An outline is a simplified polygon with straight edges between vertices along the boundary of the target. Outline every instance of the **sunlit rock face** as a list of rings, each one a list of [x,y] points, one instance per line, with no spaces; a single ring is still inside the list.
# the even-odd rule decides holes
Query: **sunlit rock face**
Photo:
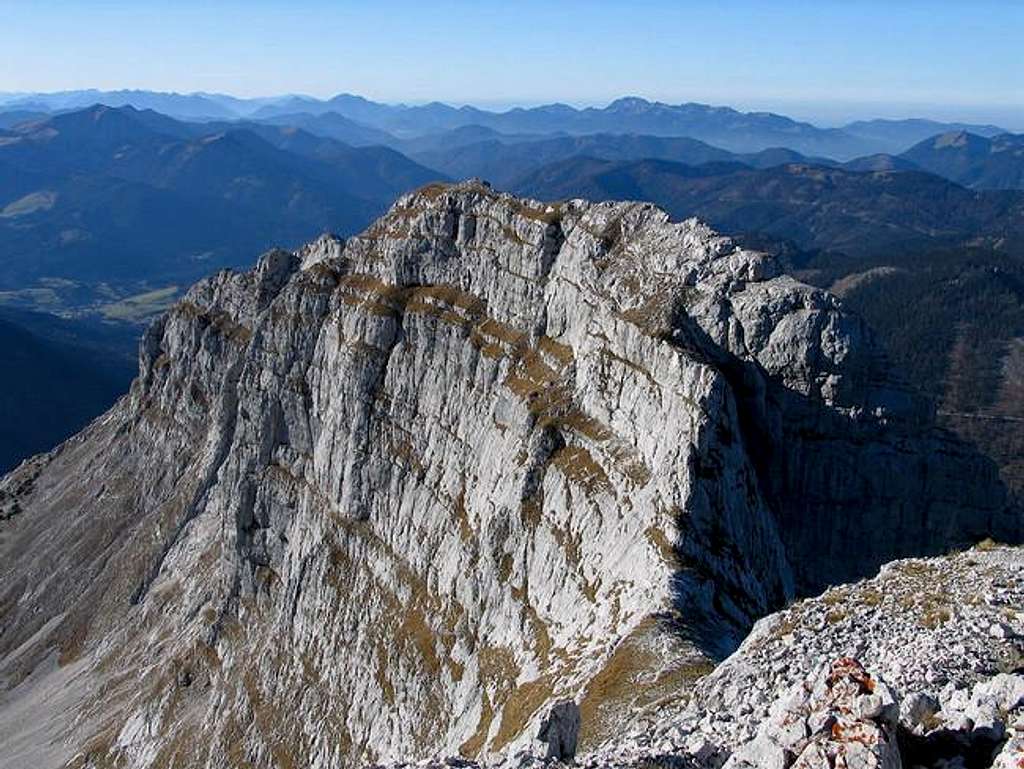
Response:
[[[580,751],[608,737],[636,710],[679,693],[737,644],[753,621],[801,592],[866,573],[899,554],[929,551],[1010,528],[993,465],[934,429],[929,405],[899,384],[863,322],[842,312],[835,298],[783,275],[764,254],[747,251],[693,219],[676,224],[651,204],[567,202],[553,205],[498,194],[478,183],[429,187],[403,198],[364,234],[344,242],[326,236],[295,253],[272,251],[248,274],[222,273],[199,284],[144,336],[132,393],[81,434],[0,481],[0,675],[24,710],[47,685],[72,709],[50,708],[57,759],[79,766],[338,766],[439,755],[477,756],[529,747],[555,702],[578,703]],[[38,737],[18,740],[32,756]]]

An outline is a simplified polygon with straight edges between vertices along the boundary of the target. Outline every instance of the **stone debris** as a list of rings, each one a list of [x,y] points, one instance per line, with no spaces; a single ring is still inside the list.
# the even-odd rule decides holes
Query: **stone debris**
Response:
[[[808,769],[829,766],[899,769],[901,762],[897,738],[898,706],[895,693],[884,681],[872,677],[856,659],[845,657],[835,661],[790,690],[773,706],[754,739],[736,750],[724,764],[724,769]]]

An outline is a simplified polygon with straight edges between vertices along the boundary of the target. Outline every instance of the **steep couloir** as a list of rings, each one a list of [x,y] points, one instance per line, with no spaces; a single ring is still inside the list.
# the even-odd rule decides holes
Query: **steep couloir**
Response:
[[[1017,536],[992,464],[934,428],[930,407],[893,377],[869,331],[830,296],[781,274],[768,256],[743,249],[694,220],[675,224],[651,204],[572,201],[554,205],[513,198],[472,182],[426,188],[403,198],[364,234],[344,242],[326,236],[296,253],[272,251],[248,274],[224,272],[199,284],[145,335],[132,393],[77,437],[0,480],[0,722],[13,746],[0,765],[103,767],[341,766],[443,754],[479,755],[531,743],[544,708],[566,698],[579,702],[581,750],[610,736],[631,711],[680,692],[737,644],[753,621],[798,594],[871,572],[884,560],[984,537]]]

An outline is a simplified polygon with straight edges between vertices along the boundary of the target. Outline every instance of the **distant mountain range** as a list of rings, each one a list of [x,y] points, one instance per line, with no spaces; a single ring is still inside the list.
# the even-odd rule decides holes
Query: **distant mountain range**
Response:
[[[827,250],[835,254],[861,254],[895,248],[902,249],[980,243],[979,239],[1024,243],[1024,191],[986,192],[972,191],[931,174],[915,171],[854,172],[846,169],[799,163],[760,169],[729,162],[693,166],[661,160],[619,161],[577,157],[544,166],[513,183],[513,191],[540,199],[586,198],[593,200],[641,199],[657,203],[678,219],[696,216],[727,233],[767,236],[792,243],[804,251]]]
[[[0,288],[20,288],[44,277],[110,283],[133,281],[186,283],[221,266],[248,264],[253,253],[277,245],[296,244],[328,229],[347,234],[361,229],[403,191],[438,178],[438,174],[385,147],[356,148],[294,129],[260,124],[186,124],[152,111],[98,106],[76,112],[62,113],[0,133],[0,248],[5,256]]]
[[[1024,187],[1024,137],[1006,134],[985,137],[961,130],[932,136],[900,155],[877,153],[842,162],[781,147],[737,153],[692,137],[628,133],[540,134],[539,115],[561,115],[560,120],[599,123],[612,112],[655,123],[688,112],[627,98],[603,110],[541,109],[485,114],[516,120],[517,134],[475,124],[403,139],[335,112],[344,108],[359,118],[401,123],[414,110],[452,115],[442,104],[416,108],[383,106],[358,97],[342,96],[319,104],[326,111],[294,113],[316,101],[300,97],[243,105],[265,119],[181,121],[154,110],[100,106],[43,116],[27,112],[0,132],[0,239],[6,258],[0,277],[0,304],[66,309],[72,294],[77,307],[120,301],[171,284],[182,286],[217,267],[245,265],[253,254],[274,245],[298,243],[325,230],[347,233],[359,230],[403,192],[436,179],[480,177],[498,186],[541,197],[641,198],[655,201],[677,215],[699,214],[727,231],[757,233],[795,242],[800,248],[848,251],[888,244],[965,242],[975,237],[1016,238],[1018,202],[1014,195],[978,195],[936,177],[943,177],[975,189]],[[863,136],[902,137],[941,126],[927,121],[874,121],[850,125]],[[79,283],[105,287],[103,298],[78,290]],[[72,103],[77,96],[65,94],[46,106]],[[182,109],[216,97],[186,98]],[[136,98],[139,92],[116,92],[119,99]],[[149,101],[180,97],[148,94]]]
[[[961,131],[931,137],[900,155],[878,153],[840,162],[824,157],[806,156],[789,148],[772,148],[750,153],[733,153],[693,138],[624,134],[561,135],[540,137],[534,134],[507,136],[489,129],[468,127],[395,145],[416,161],[454,178],[475,177],[485,178],[499,187],[514,187],[520,177],[551,164],[575,158],[589,158],[613,161],[666,160],[694,166],[709,163],[732,163],[761,169],[794,163],[859,172],[894,171],[926,171],[974,189],[1024,189],[1024,135],[1002,134],[987,138]]]
[[[396,143],[395,137],[385,131],[365,125],[345,117],[335,111],[317,114],[301,113],[280,114],[264,119],[262,123],[300,128],[313,134],[338,140],[354,146],[379,145],[391,145]]]
[[[970,187],[980,189],[1024,189],[1024,135],[1002,134],[990,137],[979,136],[965,131],[940,134],[921,142],[903,154],[903,158],[920,168]]]
[[[239,109],[250,102],[222,95],[164,93],[142,90],[127,90],[105,91],[93,89],[49,93],[21,94],[5,97],[6,104],[20,109],[41,112],[69,111],[82,109],[99,103],[113,107],[131,106],[137,109],[150,109],[184,119],[212,119],[235,118],[239,116]],[[253,109],[260,108],[254,104]]]
[[[87,90],[44,94],[19,94],[0,98],[0,109],[43,112],[79,109],[97,103],[154,110],[179,119],[192,120],[253,119],[285,123],[353,143],[383,143],[420,137],[470,126],[488,128],[503,134],[564,134],[625,133],[694,138],[733,152],[755,152],[774,147],[785,147],[806,154],[848,160],[861,155],[880,153],[898,154],[926,138],[944,132],[965,130],[987,138],[1005,132],[997,126],[948,123],[917,119],[859,121],[837,128],[824,128],[769,112],[743,112],[727,107],[690,103],[674,105],[632,97],[621,98],[603,107],[574,108],[564,103],[494,112],[467,106],[455,107],[439,102],[413,106],[384,104],[346,93],[324,100],[303,96],[286,96],[247,100],[220,94],[181,94],[144,91],[105,91]],[[373,131],[387,134],[373,139]]]
[[[863,121],[856,121],[843,126],[844,132],[865,140],[898,147],[908,147],[927,138],[943,133],[965,131],[988,137],[1007,132],[1003,128],[988,124],[984,125],[916,119],[892,120],[888,118]]]
[[[813,162],[795,151],[780,148],[740,154],[729,152],[696,139],[684,137],[663,137],[629,134],[593,134],[581,136],[565,136],[537,139],[522,139],[508,144],[497,137],[470,144],[410,152],[411,157],[454,178],[477,177],[486,179],[499,187],[511,187],[520,176],[549,164],[572,158],[587,157],[618,161],[649,159],[669,160],[694,165],[726,162],[755,167],[768,167],[790,162]],[[816,159],[819,164],[834,165],[834,160]]]
[[[416,106],[378,104],[347,93],[326,101],[298,98],[263,106],[251,115],[256,118],[274,118],[291,111],[315,115],[330,111],[405,138],[469,126],[481,126],[501,133],[566,134],[622,133],[696,138],[733,152],[755,152],[774,147],[785,147],[804,153],[830,156],[841,160],[876,152],[897,153],[926,138],[945,131],[964,130],[987,136],[1005,132],[996,126],[941,123],[924,120],[886,121],[862,121],[839,128],[822,128],[770,112],[745,113],[731,108],[692,103],[672,105],[631,97],[619,99],[602,108],[576,109],[563,103],[496,113],[471,107],[456,108],[439,102]]]
[[[259,127],[270,125],[305,132],[289,144],[308,143],[305,133],[357,147],[387,146],[423,165],[454,177],[479,176],[501,186],[542,165],[576,156],[588,156],[611,160],[663,159],[692,164],[714,161],[731,161],[762,167],[788,162],[809,162],[860,171],[925,170],[977,189],[1015,189],[1024,187],[1020,149],[1024,140],[994,125],[941,122],[921,119],[856,121],[838,128],[823,128],[773,113],[743,111],[694,103],[671,105],[628,96],[603,107],[578,109],[562,104],[494,112],[471,107],[454,107],[438,102],[417,106],[384,104],[346,93],[324,100],[301,95],[246,100],[220,94],[179,94],[144,91],[103,91],[88,90],[45,94],[0,95],[0,131],[95,104],[135,107],[152,130],[181,138],[197,138],[211,131],[250,130],[281,149],[284,139],[275,139]],[[147,117],[152,111],[165,118],[162,123]],[[170,126],[167,116],[179,122],[179,128]]]

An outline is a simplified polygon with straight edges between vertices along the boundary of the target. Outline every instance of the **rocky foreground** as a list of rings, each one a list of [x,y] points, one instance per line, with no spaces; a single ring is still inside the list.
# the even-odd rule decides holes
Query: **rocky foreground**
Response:
[[[479,765],[455,759],[435,759],[392,767],[494,766],[507,768],[572,765],[584,769],[770,769],[958,767],[1024,768],[1024,549],[986,545],[943,558],[901,560],[885,566],[876,578],[834,588],[761,620],[736,653],[688,690],[638,714],[629,728],[596,750],[574,757],[555,758],[573,743],[571,720],[555,712],[549,729],[540,734],[535,749],[515,755],[493,756]]]
[[[364,234],[344,241],[327,236],[296,252],[272,251],[247,273],[222,272],[200,283],[145,334],[132,392],[79,435],[0,481],[0,767],[138,769],[329,768],[446,756],[470,758],[534,750],[541,730],[557,754],[640,755],[707,738],[699,754],[723,755],[750,741],[777,693],[844,655],[857,657],[836,680],[888,676],[896,698],[908,692],[871,648],[900,650],[902,664],[937,664],[927,639],[941,639],[944,613],[971,607],[935,605],[923,630],[911,596],[905,622],[885,613],[899,590],[878,590],[879,627],[854,629],[857,612],[829,609],[758,645],[765,626],[714,676],[695,683],[738,646],[755,620],[831,584],[867,577],[893,558],[946,552],[990,536],[1016,542],[1022,536],[993,463],[936,426],[933,409],[892,370],[869,328],[831,296],[786,276],[768,255],[744,248],[695,220],[675,222],[651,204],[525,201],[474,183],[430,186],[402,198]],[[645,713],[660,713],[692,692],[695,711],[628,743],[620,737]],[[975,648],[962,627],[949,643]],[[806,707],[834,707],[825,695]]]

